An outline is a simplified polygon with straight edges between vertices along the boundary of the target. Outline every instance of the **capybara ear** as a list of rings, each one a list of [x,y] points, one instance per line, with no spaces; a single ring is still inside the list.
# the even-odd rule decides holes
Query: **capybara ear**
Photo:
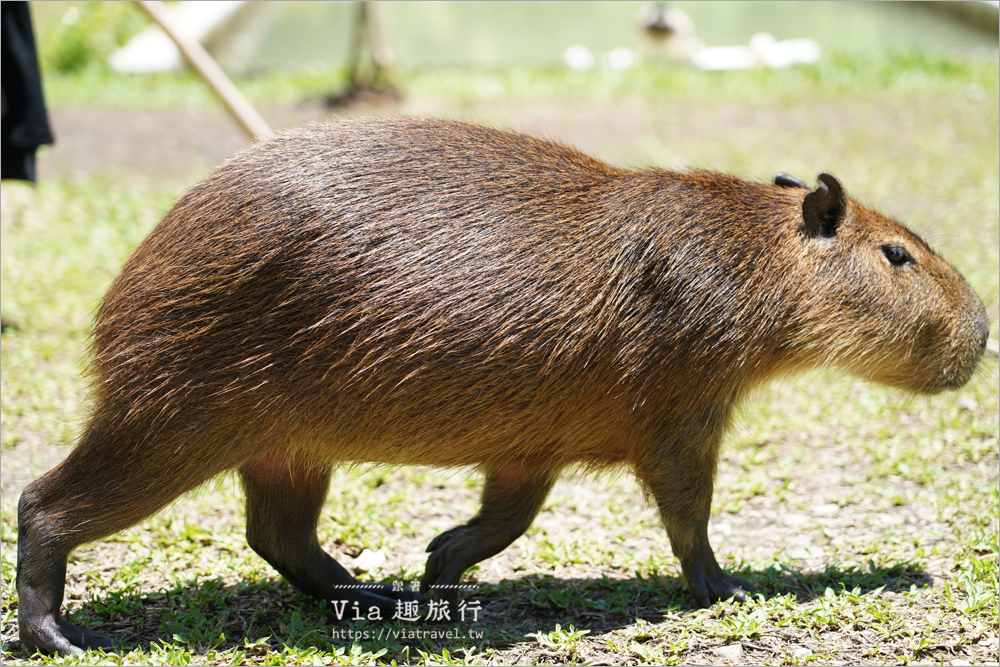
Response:
[[[798,178],[786,173],[777,173],[774,178],[774,184],[781,187],[790,188],[794,187],[795,188],[809,189],[808,184]]]
[[[818,177],[818,187],[805,197],[802,207],[803,217],[807,234],[827,238],[835,237],[838,227],[846,215],[847,202],[843,187],[838,178],[826,173],[821,173]]]

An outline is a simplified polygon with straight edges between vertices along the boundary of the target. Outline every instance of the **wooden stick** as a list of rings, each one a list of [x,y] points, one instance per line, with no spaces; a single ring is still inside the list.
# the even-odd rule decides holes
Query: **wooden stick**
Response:
[[[176,31],[164,14],[162,2],[158,0],[136,0],[138,4],[163,31],[171,38],[183,55],[220,98],[232,114],[253,139],[265,138],[273,135],[273,131],[212,58],[196,40],[189,39]]]

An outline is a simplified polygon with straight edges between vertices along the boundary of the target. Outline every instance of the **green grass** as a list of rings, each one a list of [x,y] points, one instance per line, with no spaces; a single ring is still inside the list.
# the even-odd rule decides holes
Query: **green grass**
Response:
[[[731,433],[717,481],[711,535],[719,561],[762,591],[746,604],[718,603],[708,610],[694,609],[659,521],[627,475],[560,483],[529,533],[508,550],[469,572],[485,615],[448,638],[413,631],[454,630],[456,625],[334,623],[326,606],[297,593],[245,546],[241,493],[227,477],[128,531],[77,551],[70,561],[65,609],[73,621],[122,638],[121,652],[68,659],[30,658],[16,641],[16,497],[5,490],[0,515],[0,616],[4,664],[339,664],[686,663],[723,661],[713,650],[740,642],[744,664],[892,664],[996,661],[998,612],[998,367],[994,356],[964,390],[932,397],[912,397],[823,371],[768,388],[745,410]],[[894,55],[868,60],[834,57],[816,68],[720,75],[649,66],[622,74],[523,69],[506,72],[439,70],[406,74],[408,94],[444,114],[514,126],[552,116],[572,139],[624,164],[697,164],[762,179],[781,169],[808,179],[828,168],[861,200],[897,216],[922,233],[960,269],[988,305],[994,336],[997,329],[1000,111],[997,62]],[[0,274],[4,313],[20,323],[0,341],[0,407],[5,475],[38,476],[71,444],[83,414],[81,373],[89,321],[101,295],[130,252],[180,192],[175,183],[100,175],[44,181],[33,191],[4,182]],[[320,542],[346,564],[368,548],[388,558],[361,579],[415,581],[423,571],[423,548],[435,534],[475,513],[478,486],[463,472],[364,469],[337,472],[320,527]],[[46,80],[53,107],[192,108],[211,113],[216,103],[197,80],[187,75],[136,79],[88,67]],[[338,71],[314,70],[240,80],[241,86],[256,102],[284,106],[338,87]]]
[[[582,74],[559,67],[519,67],[486,71],[457,68],[436,68],[399,72],[405,94],[442,96],[459,105],[491,99],[523,102],[556,97],[568,100],[590,101],[636,97],[650,103],[662,101],[703,101],[706,95],[727,95],[743,102],[791,103],[818,96],[829,96],[918,92],[990,94],[995,88],[1000,69],[996,61],[970,57],[893,52],[862,57],[835,53],[815,66],[743,72],[701,72],[685,66],[645,63],[626,71],[596,70]],[[95,63],[77,72],[45,71],[45,93],[53,104],[127,108],[177,108],[204,109],[218,107],[218,99],[193,72],[137,75],[121,75]],[[287,71],[272,71],[235,78],[240,90],[251,101],[259,105],[295,102],[321,97],[346,87],[346,69],[338,66],[313,66]]]

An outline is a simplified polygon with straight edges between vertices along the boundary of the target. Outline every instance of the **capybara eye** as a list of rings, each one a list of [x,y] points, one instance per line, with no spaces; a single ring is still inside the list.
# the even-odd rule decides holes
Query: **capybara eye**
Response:
[[[915,261],[909,253],[898,245],[888,244],[882,246],[883,253],[890,263],[894,266],[903,266],[915,264]]]

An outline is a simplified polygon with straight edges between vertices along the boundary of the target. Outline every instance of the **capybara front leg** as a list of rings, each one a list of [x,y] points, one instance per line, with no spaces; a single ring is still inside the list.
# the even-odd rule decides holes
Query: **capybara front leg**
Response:
[[[427,550],[430,554],[421,583],[421,592],[433,591],[439,599],[448,600],[453,608],[457,603],[457,586],[463,572],[473,565],[500,552],[525,532],[539,511],[558,474],[559,470],[526,463],[515,463],[487,472],[479,513],[467,523],[440,534],[428,545]]]
[[[700,605],[705,608],[718,600],[733,598],[743,602],[747,593],[754,590],[753,586],[744,580],[727,573],[719,566],[709,542],[707,529],[709,520],[717,453],[717,443],[701,443],[686,448],[681,456],[658,453],[639,463],[637,473],[656,500],[674,553],[680,561],[683,574],[691,591]]]
[[[273,450],[249,461],[239,469],[247,498],[247,538],[249,545],[290,583],[302,592],[333,603],[358,603],[366,617],[373,606],[378,608],[382,618],[389,620],[397,610],[397,602],[401,600],[419,600],[419,594],[411,591],[396,591],[388,584],[361,585],[349,572],[321,548],[316,533],[316,528],[329,485],[330,468],[310,468],[291,456]]]

